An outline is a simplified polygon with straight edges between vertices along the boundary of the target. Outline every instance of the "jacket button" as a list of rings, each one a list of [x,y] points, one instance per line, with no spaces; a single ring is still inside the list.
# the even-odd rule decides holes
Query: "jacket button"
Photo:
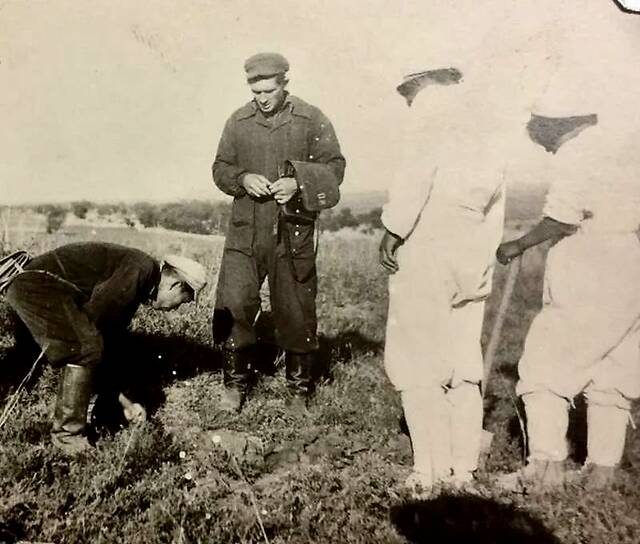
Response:
[[[294,231],[295,236],[299,236],[300,232],[296,230],[295,233]]]

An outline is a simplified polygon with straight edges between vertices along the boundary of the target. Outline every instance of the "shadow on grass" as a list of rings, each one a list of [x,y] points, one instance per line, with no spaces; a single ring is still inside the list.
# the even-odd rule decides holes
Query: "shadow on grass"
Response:
[[[416,543],[443,544],[514,544],[560,544],[559,540],[538,520],[527,513],[511,505],[501,504],[495,501],[479,497],[459,495],[442,495],[432,500],[411,502],[391,508],[391,519],[396,528],[409,542]]]
[[[314,380],[331,381],[336,364],[341,363],[349,363],[360,356],[372,353],[381,353],[384,346],[383,342],[371,339],[363,335],[360,331],[353,329],[348,329],[334,336],[319,335],[318,340],[319,346],[317,351],[314,355]],[[262,312],[255,325],[256,335],[259,342],[252,355],[253,365],[258,374],[273,375],[277,372],[276,362],[281,351],[276,345],[273,321],[270,312]],[[229,330],[229,325],[221,326],[224,330],[217,339],[225,338],[224,333]],[[218,318],[218,324],[226,320]]]
[[[333,380],[333,375],[336,364],[340,363],[347,364],[361,356],[369,354],[377,354],[382,352],[384,347],[384,343],[367,337],[357,330],[346,330],[334,336],[319,336],[319,347],[316,360],[316,373],[318,378],[329,381]]]
[[[96,389],[99,397],[94,410],[94,423],[106,429],[117,429],[123,424],[122,413],[117,402],[118,391],[124,391],[131,400],[142,404],[152,416],[165,401],[164,389],[174,382],[192,378],[203,373],[216,372],[221,369],[221,353],[210,344],[177,335],[167,335],[138,331],[118,331],[104,334],[105,352],[96,372]],[[314,356],[314,373],[316,381],[331,381],[336,363],[348,363],[364,354],[381,352],[384,343],[369,339],[356,330],[347,330],[335,336],[319,336],[319,351]],[[4,402],[8,395],[12,393],[27,374],[40,351],[27,328],[16,318],[11,328],[16,337],[15,346],[0,352],[0,402]],[[259,341],[251,351],[250,357],[254,381],[263,375],[273,376],[278,370],[278,363],[281,350],[275,344],[272,320],[268,313],[263,313],[256,324],[256,331]],[[45,359],[26,385],[27,391],[35,385],[45,364]]]
[[[570,447],[571,457],[576,463],[583,464],[587,456],[587,404],[583,395],[578,395],[574,400],[574,407],[569,410],[569,423],[567,437],[568,442]]]
[[[128,398],[143,405],[148,415],[152,415],[162,406],[166,399],[164,388],[178,381],[186,380],[201,374],[216,371],[220,368],[220,354],[210,345],[177,335],[166,335],[136,331],[105,337],[105,352],[96,372],[96,391],[98,395],[93,414],[93,421],[96,426],[106,430],[119,428],[124,422],[117,398],[120,391],[125,392]]]

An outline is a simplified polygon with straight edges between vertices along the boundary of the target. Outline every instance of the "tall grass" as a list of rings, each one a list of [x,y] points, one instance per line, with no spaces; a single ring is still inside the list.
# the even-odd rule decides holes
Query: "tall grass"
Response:
[[[640,491],[637,485],[640,445],[637,435],[629,435],[625,468],[613,490],[589,495],[578,488],[533,498],[504,495],[488,486],[479,498],[453,494],[425,503],[413,503],[400,487],[411,463],[410,441],[400,430],[400,402],[384,376],[382,361],[386,307],[386,278],[377,265],[377,236],[323,236],[319,250],[319,315],[324,372],[308,413],[291,413],[284,405],[286,385],[281,371],[261,374],[241,415],[228,416],[218,410],[222,388],[217,355],[211,348],[210,316],[222,245],[220,238],[161,234],[122,229],[97,229],[41,239],[39,250],[71,240],[100,239],[134,245],[159,257],[168,250],[200,259],[210,271],[211,281],[199,306],[189,305],[172,314],[159,314],[143,307],[134,320],[131,344],[111,371],[133,379],[152,416],[141,429],[125,428],[99,436],[94,450],[74,460],[63,458],[49,443],[50,422],[57,380],[56,372],[47,367],[26,385],[28,393],[0,432],[0,541],[165,543],[196,542],[320,542],[324,543],[489,542],[640,543]],[[487,471],[514,469],[521,461],[522,450],[512,400],[516,365],[529,324],[540,306],[544,249],[528,254],[510,306],[487,397],[486,426],[496,433]],[[8,310],[0,304],[0,372],[5,384],[0,397],[2,408],[28,369],[15,352]],[[504,268],[496,272],[495,292],[488,305],[484,334],[487,338],[504,281]]]

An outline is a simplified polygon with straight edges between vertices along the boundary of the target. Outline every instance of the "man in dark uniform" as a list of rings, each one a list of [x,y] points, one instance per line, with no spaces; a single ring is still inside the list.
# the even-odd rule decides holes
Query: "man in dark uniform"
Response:
[[[212,168],[214,181],[221,190],[234,197],[232,212],[218,283],[213,325],[214,341],[222,347],[225,390],[222,407],[230,411],[239,411],[246,391],[249,361],[248,350],[257,341],[253,323],[260,307],[259,289],[264,279],[268,276],[276,341],[285,351],[286,373],[290,393],[289,402],[301,407],[305,405],[311,380],[311,354],[318,348],[315,299],[317,286],[314,243],[315,222],[302,214],[298,181],[285,174],[285,161],[301,161],[297,164],[312,164],[340,184],[344,176],[345,161],[331,123],[319,109],[288,93],[286,76],[289,66],[286,58],[274,53],[262,53],[249,58],[245,64],[247,80],[254,99],[233,113],[226,123]]]
[[[84,434],[95,369],[103,355],[104,341],[113,331],[126,329],[141,302],[160,310],[170,310],[194,299],[205,283],[205,270],[199,263],[180,256],[167,256],[162,263],[139,250],[107,243],[76,243],[60,247],[34,258],[6,285],[6,299],[26,326],[50,363],[55,367],[64,367],[56,403],[52,433],[52,442],[65,452],[72,454],[86,449],[88,442]],[[121,394],[119,399],[128,420],[145,419],[144,409]]]

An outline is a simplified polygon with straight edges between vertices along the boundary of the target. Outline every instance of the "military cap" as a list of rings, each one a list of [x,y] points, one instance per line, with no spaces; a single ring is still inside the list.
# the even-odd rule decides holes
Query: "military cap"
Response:
[[[175,270],[178,275],[194,292],[194,298],[197,298],[198,293],[206,284],[206,270],[201,264],[191,259],[182,256],[174,255],[166,255],[163,259],[163,264],[169,266]]]
[[[259,78],[266,78],[285,73],[289,70],[289,63],[285,57],[277,53],[259,53],[252,56],[245,61],[244,69],[247,75],[247,80],[250,81]]]

